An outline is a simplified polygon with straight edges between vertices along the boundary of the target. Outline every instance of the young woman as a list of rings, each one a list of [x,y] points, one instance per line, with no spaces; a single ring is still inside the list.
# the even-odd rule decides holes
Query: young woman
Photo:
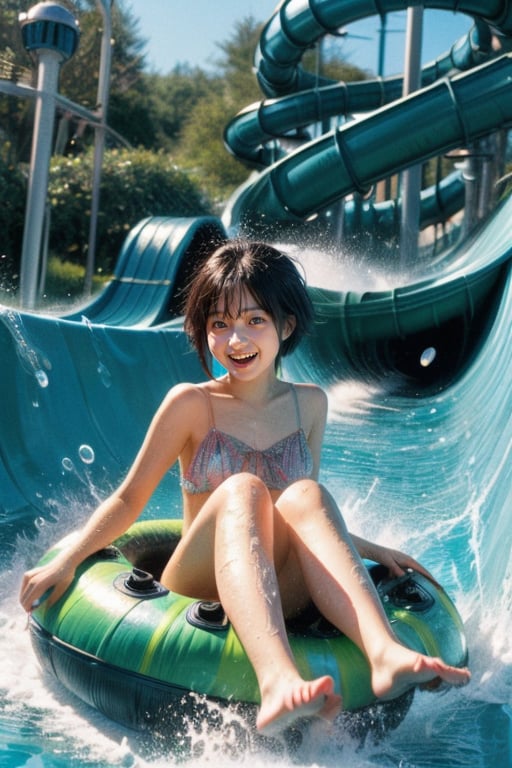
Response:
[[[139,453],[122,485],[97,509],[72,545],[49,564],[26,572],[19,597],[26,611],[52,586],[51,602],[59,598],[71,583],[77,564],[121,535],[140,514],[165,472],[179,459],[183,494],[183,536],[160,579],[172,591],[202,599],[220,600],[255,669],[262,697],[256,726],[261,729],[281,727],[297,717],[317,713],[332,719],[342,704],[329,675],[311,681],[300,678],[287,638],[284,619],[300,613],[312,601],[324,616],[357,644],[369,661],[374,695],[383,699],[396,697],[409,688],[439,679],[458,686],[469,681],[469,672],[409,650],[396,640],[361,558],[369,558],[386,566],[394,577],[410,567],[429,575],[412,557],[349,535],[336,502],[318,481],[321,445],[326,421],[327,397],[318,386],[285,382],[276,375],[280,357],[292,351],[314,322],[312,306],[301,275],[290,258],[266,244],[232,240],[215,251],[198,270],[189,290],[184,325],[210,378],[203,384],[179,384],[171,389],[153,419]],[[215,379],[209,368],[210,354],[227,371]]]

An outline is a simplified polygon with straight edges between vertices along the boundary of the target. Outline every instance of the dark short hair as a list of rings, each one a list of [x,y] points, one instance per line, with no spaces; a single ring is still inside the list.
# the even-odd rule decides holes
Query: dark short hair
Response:
[[[295,328],[289,337],[282,341],[276,365],[281,357],[293,351],[304,335],[310,332],[314,319],[314,309],[306,287],[305,280],[293,259],[272,246],[261,242],[234,239],[227,242],[215,250],[199,267],[190,284],[185,305],[185,330],[197,352],[205,372],[211,377],[206,327],[210,312],[217,306],[219,299],[223,296],[226,307],[232,307],[233,303],[241,300],[241,289],[247,288],[261,308],[271,316],[280,334],[288,317],[295,317]]]

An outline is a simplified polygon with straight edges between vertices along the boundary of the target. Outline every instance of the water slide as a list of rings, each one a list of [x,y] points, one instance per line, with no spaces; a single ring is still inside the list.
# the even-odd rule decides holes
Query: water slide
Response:
[[[303,222],[353,191],[365,194],[376,182],[413,164],[472,143],[477,139],[510,124],[512,104],[508,83],[512,69],[512,60],[505,54],[497,59],[492,34],[505,50],[509,44],[506,38],[512,31],[512,8],[509,2],[458,2],[454,0],[426,2],[423,7],[456,10],[477,17],[475,27],[444,56],[424,68],[422,75],[423,88],[410,98],[400,99],[402,78],[391,78],[351,84],[318,83],[316,77],[301,70],[300,61],[304,51],[327,33],[368,15],[403,10],[407,4],[393,0],[377,4],[372,2],[348,3],[338,0],[284,0],[264,28],[257,57],[258,79],[263,89],[273,99],[247,108],[228,125],[225,134],[226,142],[236,156],[256,167],[271,165],[235,195],[224,217],[225,226],[267,232],[274,226]],[[273,145],[265,145],[293,130],[339,115],[356,113],[371,110],[369,117],[342,125],[281,158]],[[456,194],[445,212],[447,218],[453,211]],[[454,68],[468,70],[448,79]],[[480,63],[491,58],[487,65]]]
[[[14,520],[35,510],[43,515],[48,496],[40,488],[85,488],[84,470],[95,488],[106,476],[113,485],[131,460],[150,415],[168,387],[181,378],[198,378],[202,375],[180,332],[178,296],[199,252],[227,235],[222,223],[211,216],[188,219],[146,219],[130,232],[119,258],[114,279],[94,302],[62,318],[48,318],[5,309],[0,316],[0,338],[5,370],[0,409],[0,468],[2,492],[0,516]],[[509,86],[512,62],[508,54],[474,67],[492,53],[487,22],[506,34],[512,26],[511,5],[485,2],[485,18],[443,58],[425,68],[423,76],[427,86],[418,93],[374,110],[376,89],[384,101],[396,98],[398,80],[357,84],[344,101],[344,110],[373,109],[367,117],[346,125],[280,159],[246,184],[227,213],[231,230],[262,222],[300,221],[346,192],[364,189],[385,174],[507,125],[512,118],[512,98]],[[418,281],[377,291],[334,291],[311,285],[321,324],[290,368],[299,379],[302,367],[329,385],[346,375],[375,380],[392,373],[420,388],[439,386],[452,379],[474,354],[503,291],[512,249],[509,228],[512,204],[509,198],[471,242],[462,244]],[[293,94],[272,101],[246,110],[227,129],[226,135],[262,153],[268,137],[326,116],[307,88],[312,84],[298,65],[304,49],[326,32],[376,11],[371,2],[284,0],[264,29],[259,47],[259,79],[268,92]],[[94,445],[95,462],[84,462],[78,448]],[[454,67],[469,69],[468,73],[437,81]],[[479,9],[459,3],[456,10],[479,14]],[[124,422],[130,424],[129,436],[117,437]],[[403,4],[388,2],[382,11],[394,11]],[[142,407],[129,410],[134,392]],[[436,2],[425,6],[452,8],[450,3]],[[126,364],[131,375],[121,375]]]
[[[512,100],[509,84],[512,73],[512,57],[508,54],[512,24],[512,5],[508,2],[426,2],[424,7],[466,12],[473,17],[474,26],[443,55],[422,69],[420,91],[402,98],[403,78],[399,76],[352,83],[337,83],[307,72],[301,66],[302,55],[324,36],[368,15],[403,10],[405,3],[396,1],[347,3],[342,0],[282,0],[263,30],[256,56],[257,78],[267,99],[243,109],[225,128],[225,142],[234,155],[257,171],[233,196],[222,219],[227,229],[263,236],[278,232],[286,242],[321,215],[325,227],[339,200],[354,192],[364,196],[379,181],[414,164],[456,149],[472,147],[477,140],[511,126]],[[504,201],[484,230],[443,254],[441,258],[410,272],[422,275],[377,291],[366,285],[362,290],[336,291],[318,288],[311,289],[323,330],[302,347],[309,350],[308,370],[322,370],[323,381],[335,381],[341,372],[377,377],[390,370],[411,375],[418,382],[429,383],[443,371],[449,375],[471,355],[509,266],[512,251],[509,225],[512,203]],[[368,230],[378,240],[397,233],[400,201],[354,203],[346,200],[343,224],[344,243]],[[457,171],[420,195],[420,228],[449,219],[464,203],[465,191],[462,175]],[[307,127],[357,115],[315,139],[307,141]],[[333,337],[338,349],[337,365],[331,366]]]
[[[286,2],[265,27],[256,58],[258,80],[265,95],[271,98],[250,106],[241,112],[225,127],[225,142],[231,152],[249,167],[260,169],[274,164],[286,154],[282,140],[304,144],[311,124],[326,125],[331,118],[349,120],[355,115],[361,116],[400,99],[403,92],[404,80],[401,75],[354,82],[339,82],[302,70],[297,61],[297,50],[301,54],[318,39],[318,26],[313,24],[306,43],[297,44],[296,49],[287,50],[290,39],[297,41],[297,28],[303,20],[319,22],[324,34],[335,31],[330,20],[322,23],[315,3],[301,3],[299,18],[296,2],[293,9],[298,16],[288,15]],[[425,87],[456,71],[466,71],[494,57],[491,28],[477,17],[470,31],[452,46],[448,52],[421,69],[421,86]],[[463,206],[465,188],[461,172],[457,171],[421,193],[420,228],[446,220]],[[345,201],[344,234],[350,234],[352,230],[372,229],[383,237],[397,231],[399,200],[380,203],[365,201],[356,208],[352,201]],[[347,13],[340,2],[334,6],[339,24],[347,22]],[[361,5],[362,17],[368,10]],[[243,215],[243,204],[239,216]],[[348,20],[355,20],[352,14]]]
[[[77,308],[63,317],[70,320],[86,320],[99,324],[136,328],[146,328],[167,322],[180,315],[180,295],[188,280],[190,270],[201,256],[226,238],[225,230],[218,218],[205,216],[181,218],[159,217],[154,216],[144,219],[132,228],[124,242],[116,264],[113,277],[99,296],[82,308]]]
[[[0,345],[3,367],[0,404],[0,520],[4,544],[28,522],[30,526],[37,517],[47,519],[72,500],[78,513],[81,501],[90,507],[98,493],[103,494],[117,484],[133,459],[152,416],[168,389],[177,381],[201,381],[204,376],[181,331],[168,328],[135,330],[67,320],[4,309],[0,314]],[[160,491],[165,495],[166,482]]]
[[[0,308],[0,516],[4,561],[14,549],[21,531],[31,539],[34,553],[56,538],[55,531],[44,533],[45,526],[67,531],[118,483],[134,456],[151,417],[166,391],[177,381],[203,379],[197,359],[188,346],[179,323],[177,296],[199,250],[233,230],[261,231],[261,222],[302,227],[305,219],[348,192],[362,191],[386,174],[509,125],[512,118],[511,60],[508,54],[482,63],[469,42],[457,45],[450,55],[467,51],[478,60],[438,64],[439,73],[416,95],[372,107],[366,92],[362,97],[369,115],[341,127],[268,165],[265,141],[319,117],[304,106],[309,100],[298,64],[304,48],[323,33],[378,10],[371,1],[285,0],[265,28],[260,48],[259,79],[274,82],[272,100],[250,109],[227,128],[253,164],[263,168],[236,196],[223,219],[145,220],[128,236],[112,282],[96,300],[64,318]],[[448,753],[454,755],[454,764],[505,765],[510,758],[510,610],[512,591],[510,510],[512,505],[512,277],[510,273],[512,197],[507,197],[472,237],[422,269],[422,276],[377,290],[371,286],[341,292],[309,280],[320,321],[315,332],[285,364],[285,374],[296,380],[314,380],[329,389],[330,409],[322,476],[355,530],[388,535],[425,561],[457,600],[467,623],[475,687],[467,697],[440,698],[434,706],[443,725],[428,719],[430,763],[445,764]],[[512,29],[512,5],[504,2],[460,0],[456,10],[480,16],[507,35]],[[147,517],[180,516],[180,498],[177,471],[170,471],[148,506]],[[425,723],[421,709],[407,718],[416,741],[423,743]],[[447,180],[450,211],[460,204],[460,179]],[[400,10],[404,4],[381,1],[380,11]],[[467,71],[448,80],[444,76],[454,66]],[[443,204],[433,203],[432,221],[443,214]],[[452,10],[454,0],[424,5]]]
[[[444,55],[422,69],[423,90],[401,100],[402,77],[394,77],[349,84],[321,82],[300,68],[301,56],[322,34],[376,11],[370,3],[347,4],[338,0],[284,0],[264,28],[257,55],[258,77],[264,91],[274,97],[244,110],[225,128],[226,144],[247,165],[266,168],[234,194],[217,226],[217,235],[242,231],[267,237],[309,226],[308,221],[351,192],[365,193],[375,182],[414,163],[456,148],[470,146],[476,139],[507,127],[512,119],[512,98],[508,82],[512,72],[512,59],[507,54],[497,57],[493,35],[499,30],[501,51],[507,48],[512,13],[507,3],[463,8],[476,16],[474,27]],[[165,322],[177,312],[172,303],[179,265],[216,224],[194,221],[185,235],[186,225],[152,221],[130,235],[121,255],[113,282],[97,301],[68,317],[78,320],[82,313],[92,322],[147,327]],[[423,280],[373,297],[368,290],[330,297],[344,317],[366,316],[366,331],[380,334],[382,313],[391,318],[395,336],[407,332],[422,332],[435,312],[437,325],[462,313],[469,316],[483,301],[509,255],[506,243],[501,253],[464,244]],[[353,200],[345,202],[344,235],[351,238],[368,231],[382,240],[398,231],[400,201],[364,201],[355,207]],[[455,172],[421,194],[421,227],[447,220],[463,206],[466,186],[460,172]],[[366,117],[347,123],[287,154],[282,147],[292,130],[356,111],[369,113]],[[390,2],[381,9],[385,13],[400,8],[403,4]],[[431,6],[450,9],[450,3],[435,3]],[[467,71],[447,79],[454,69]],[[328,218],[323,217],[321,226],[329,226]],[[325,305],[326,294],[317,298]]]

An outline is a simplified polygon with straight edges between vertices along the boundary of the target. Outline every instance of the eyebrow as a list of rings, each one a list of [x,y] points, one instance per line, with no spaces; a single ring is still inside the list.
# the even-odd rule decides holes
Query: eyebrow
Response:
[[[262,307],[258,306],[252,306],[248,307],[244,307],[240,308],[238,316],[242,315],[242,314],[255,311],[266,312]],[[208,315],[209,317],[216,316],[224,317],[230,313],[222,310],[222,312],[217,309],[213,309],[215,310],[210,311]]]

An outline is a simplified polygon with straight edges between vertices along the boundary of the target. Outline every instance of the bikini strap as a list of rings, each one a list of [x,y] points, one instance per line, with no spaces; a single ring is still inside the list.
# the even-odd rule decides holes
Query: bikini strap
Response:
[[[301,429],[302,425],[301,420],[301,416],[296,388],[296,387],[292,382],[290,385],[295,405],[297,421],[297,429]]]
[[[206,399],[207,403],[209,419],[209,429],[215,428],[215,423],[211,398],[210,394],[207,389],[203,387],[199,387],[200,390],[204,395]]]

